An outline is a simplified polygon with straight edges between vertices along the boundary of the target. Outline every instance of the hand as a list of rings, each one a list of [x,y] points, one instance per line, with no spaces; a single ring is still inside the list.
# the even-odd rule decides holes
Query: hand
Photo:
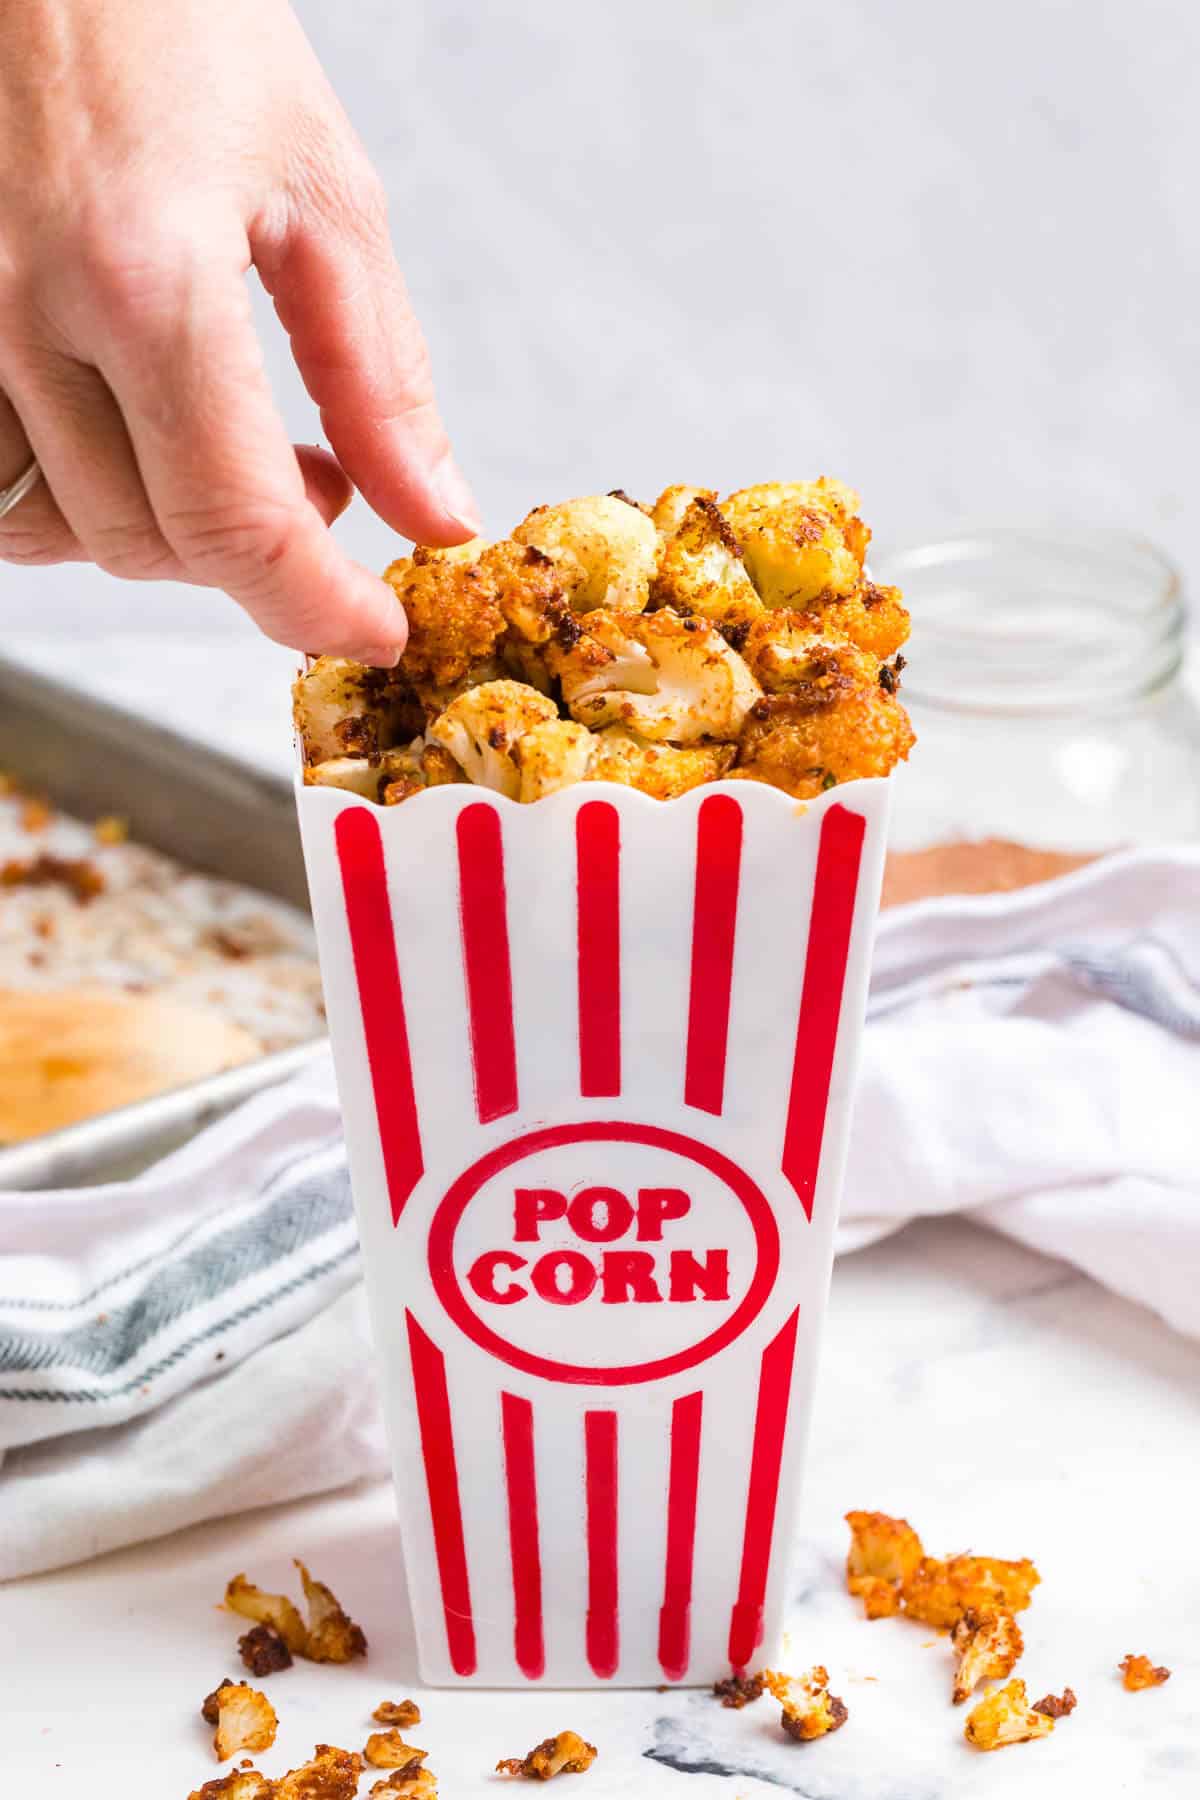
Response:
[[[392,664],[407,635],[402,613],[386,584],[345,557],[325,530],[357,487],[395,528],[429,545],[461,542],[479,529],[472,499],[452,459],[434,399],[427,352],[390,247],[383,191],[287,3],[268,0],[27,0],[0,13],[0,489],[14,481],[35,455],[45,478],[0,524],[0,559],[27,565],[87,559],[122,577],[179,579],[226,589],[271,637],[297,648]],[[253,263],[271,295],[336,456],[290,445],[269,390],[243,277]]]

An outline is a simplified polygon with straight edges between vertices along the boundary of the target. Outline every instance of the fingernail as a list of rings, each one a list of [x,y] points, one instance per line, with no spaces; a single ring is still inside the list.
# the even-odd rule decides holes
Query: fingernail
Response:
[[[400,660],[401,650],[395,645],[374,647],[362,650],[349,659],[366,665],[389,669],[395,667]]]
[[[453,519],[475,535],[482,533],[482,518],[470,487],[451,455],[447,455],[440,464],[436,473],[436,487],[444,506]]]

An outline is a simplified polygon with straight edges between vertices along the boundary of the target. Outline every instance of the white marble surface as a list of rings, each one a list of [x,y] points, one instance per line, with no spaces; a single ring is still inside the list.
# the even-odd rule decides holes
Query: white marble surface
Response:
[[[269,1585],[286,1580],[288,1555],[306,1556],[366,1626],[369,1661],[347,1669],[299,1666],[268,1681],[282,1721],[278,1746],[259,1761],[274,1774],[324,1740],[360,1748],[376,1701],[413,1692],[425,1713],[414,1739],[427,1748],[448,1800],[498,1793],[490,1766],[567,1724],[585,1734],[602,1753],[587,1781],[589,1799],[744,1800],[781,1788],[814,1800],[986,1800],[986,1796],[1193,1796],[1200,1784],[1194,1570],[1195,1473],[1200,1446],[1200,1349],[1073,1272],[961,1222],[919,1225],[837,1267],[794,1578],[789,1656],[795,1667],[824,1660],[851,1716],[840,1734],[807,1747],[782,1738],[770,1703],[727,1713],[701,1692],[502,1695],[422,1692],[416,1684],[390,1490],[384,1486],[201,1527],[156,1544],[0,1590],[4,1672],[3,1792],[109,1800],[180,1800],[216,1771],[196,1709],[205,1692],[236,1667],[237,1621],[215,1608],[229,1575],[242,1568]],[[1034,1555],[1045,1577],[1023,1622],[1030,1697],[1071,1684],[1080,1704],[1050,1739],[982,1757],[962,1742],[962,1714],[949,1704],[950,1651],[932,1632],[899,1619],[867,1624],[842,1588],[843,1510],[857,1504],[906,1512],[933,1547]],[[1175,1671],[1165,1688],[1131,1696],[1120,1686],[1115,1664],[1126,1651],[1144,1650]]]

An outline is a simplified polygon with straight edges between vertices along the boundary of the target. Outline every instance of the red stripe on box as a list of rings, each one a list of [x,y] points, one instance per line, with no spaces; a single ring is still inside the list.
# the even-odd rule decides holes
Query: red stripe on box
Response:
[[[578,1001],[579,1019],[580,1093],[584,1096],[615,1096],[621,1093],[620,902],[619,897],[620,834],[618,813],[610,803],[597,801],[584,804],[577,815]]]
[[[408,1311],[406,1317],[415,1394],[437,1564],[442,1595],[448,1650],[452,1667],[459,1676],[471,1676],[478,1665],[456,1459],[444,1356]]]
[[[819,846],[781,1168],[811,1220],[837,1036],[865,828],[864,817],[836,804],[824,816]]]
[[[676,1399],[672,1411],[666,1557],[663,1604],[661,1609],[658,1653],[660,1665],[668,1680],[681,1681],[687,1673],[690,1653],[690,1625],[703,1395],[699,1391]]]
[[[617,1414],[612,1411],[589,1411],[585,1413],[585,1473],[588,1574],[588,1607],[586,1627],[587,1658],[594,1674],[606,1679],[616,1675],[619,1657]]]
[[[698,814],[690,996],[684,1101],[689,1105],[719,1116],[723,1101],[743,826],[741,807],[733,797],[715,795],[703,801]]]
[[[397,1223],[412,1190],[424,1171],[409,1044],[382,844],[378,825],[368,806],[346,808],[336,819],[335,836],[383,1159],[393,1221]]]
[[[460,813],[457,826],[462,939],[477,1115],[482,1124],[517,1110],[518,1091],[502,833],[499,815],[493,805],[471,804]]]
[[[798,1324],[798,1308],[763,1353],[760,1377],[747,1501],[738,1598],[732,1610],[728,1654],[733,1668],[739,1672],[749,1665],[763,1636],[763,1610],[767,1586]]]
[[[545,1658],[542,1601],[542,1583],[534,1443],[534,1414],[530,1401],[502,1391],[501,1403],[514,1600],[514,1648],[517,1665],[528,1679],[538,1679],[545,1673]]]

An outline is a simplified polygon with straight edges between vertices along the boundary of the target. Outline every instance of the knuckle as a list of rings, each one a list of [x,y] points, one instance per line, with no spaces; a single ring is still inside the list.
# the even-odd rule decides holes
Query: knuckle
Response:
[[[300,513],[293,504],[260,499],[249,503],[219,504],[166,521],[167,531],[183,561],[193,570],[221,586],[236,588],[241,595],[252,595],[272,586],[278,569],[300,529]]]
[[[92,298],[107,313],[125,317],[158,312],[174,296],[184,247],[172,240],[170,234],[146,223],[145,209],[136,209],[140,216],[89,220],[82,228],[77,250],[84,285]]]
[[[173,554],[156,526],[151,521],[137,521],[105,526],[97,530],[88,546],[98,567],[107,573],[125,579],[151,579],[160,574],[174,561]]]
[[[49,521],[19,527],[15,522],[0,521],[0,562],[25,567],[47,566],[76,559],[78,550],[67,526]]]

